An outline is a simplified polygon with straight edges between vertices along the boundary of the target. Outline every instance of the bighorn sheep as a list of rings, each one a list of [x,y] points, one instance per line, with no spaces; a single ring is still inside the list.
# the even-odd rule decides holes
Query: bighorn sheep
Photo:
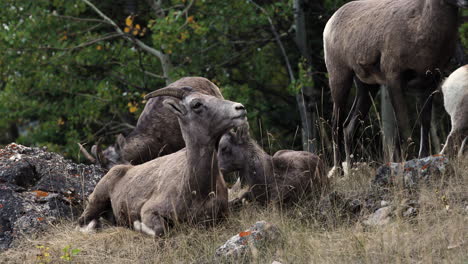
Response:
[[[452,127],[443,149],[441,152],[442,154],[446,153],[451,154],[452,150],[459,148],[459,152],[458,156],[461,157],[465,151],[466,145],[468,138],[468,65],[464,65],[455,71],[446,79],[442,85],[442,90],[444,98],[444,105],[447,112],[451,118],[451,123]]]
[[[92,151],[93,156],[80,146],[80,148],[85,156],[93,162],[98,162],[104,167],[110,168],[118,164],[130,163],[134,165],[140,164],[158,157],[173,153],[181,149],[185,146],[180,127],[175,115],[168,109],[163,106],[163,101],[168,98],[164,96],[149,99],[144,109],[139,118],[135,129],[126,137],[119,135],[115,144],[109,147],[102,152],[99,149],[99,144],[93,146]],[[205,94],[214,96],[223,100],[223,97],[218,87],[206,78],[200,77],[184,77],[169,85],[171,87],[179,89],[186,86],[191,87],[196,91]]]
[[[343,136],[348,167],[351,165],[351,153],[354,133],[360,122],[368,113],[372,99],[380,85],[386,85],[394,109],[399,131],[396,153],[400,152],[399,143],[410,138],[410,127],[407,108],[405,102],[404,91],[409,87],[415,88],[420,92],[423,105],[421,112],[421,134],[419,156],[427,156],[429,152],[429,136],[432,102],[432,93],[438,86],[439,79],[434,74],[444,67],[454,52],[457,35],[458,8],[467,6],[468,0],[363,0],[349,2],[336,11],[327,23],[323,32],[325,60],[329,76],[329,83],[334,104],[333,109],[333,132],[334,166],[332,173],[341,166],[340,148]],[[357,93],[350,112],[346,112],[346,104],[354,77],[357,89]]]
[[[231,131],[223,135],[219,143],[218,154],[218,160],[220,168],[223,173],[227,173],[239,171],[241,182],[245,183],[249,186],[249,190],[238,198],[231,201],[231,205],[237,206],[244,198],[248,201],[256,201],[264,205],[270,202],[279,203],[290,203],[298,200],[306,195],[313,194],[320,195],[328,186],[328,179],[324,172],[324,167],[323,163],[319,157],[309,152],[286,150],[280,150],[271,156],[264,152],[261,148],[249,135],[249,127],[246,125],[238,128],[236,132]]]
[[[99,222],[99,214],[111,208],[117,224],[122,225],[129,225],[133,224],[133,228],[150,235],[159,236],[166,233],[168,227],[177,222],[184,222],[197,223],[219,218],[226,214],[228,205],[227,189],[218,167],[216,151],[216,145],[223,134],[232,128],[246,123],[246,111],[244,105],[197,92],[189,87],[167,87],[148,94],[145,98],[166,96],[162,104],[177,117],[186,146],[185,148],[175,153],[154,159],[141,165],[116,165],[102,178],[89,198],[89,203],[79,220],[79,225],[86,230],[95,227]]]

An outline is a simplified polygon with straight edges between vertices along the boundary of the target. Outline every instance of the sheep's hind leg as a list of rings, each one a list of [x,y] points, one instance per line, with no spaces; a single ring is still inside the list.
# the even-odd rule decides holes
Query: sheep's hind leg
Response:
[[[138,221],[134,221],[133,226],[135,230],[146,234],[155,237],[160,237],[168,233],[168,224],[166,220],[161,216],[155,212],[143,212],[141,222],[137,220]]]
[[[343,128],[346,156],[347,170],[351,169],[352,165],[352,160],[351,156],[353,153],[353,144],[356,130],[359,129],[360,121],[364,119],[367,115],[372,103],[372,100],[379,89],[379,85],[375,84],[373,85],[364,83],[355,76],[355,81],[357,89],[357,94],[356,96],[350,112],[344,123],[344,128]],[[345,176],[347,173],[345,170]]]
[[[349,93],[352,86],[353,76],[354,72],[350,69],[345,67],[334,67],[331,65],[327,65],[327,69],[329,69],[329,81],[332,98],[334,103],[333,108],[333,113],[332,136],[333,141],[334,163],[334,167],[329,171],[328,177],[334,177],[342,174],[341,169],[341,163],[342,159],[340,146],[343,138],[343,123],[345,119],[346,104]]]
[[[99,223],[99,219],[100,215],[108,210],[111,206],[109,197],[107,192],[107,188],[105,182],[101,183],[100,181],[96,187],[92,194],[91,194],[89,198],[89,202],[86,208],[78,220],[78,225],[77,229],[83,232],[87,233],[91,231],[97,227]]]

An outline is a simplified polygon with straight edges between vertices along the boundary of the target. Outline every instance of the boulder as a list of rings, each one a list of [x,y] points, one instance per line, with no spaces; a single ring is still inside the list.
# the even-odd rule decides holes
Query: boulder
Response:
[[[24,234],[31,234],[36,232],[59,219],[68,219],[76,217],[81,209],[83,200],[91,193],[97,183],[105,173],[105,170],[98,166],[92,165],[76,164],[55,153],[47,152],[45,148],[32,148],[13,143],[0,150],[0,251],[12,246],[15,239]]]
[[[391,185],[398,181],[402,181],[404,186],[408,188],[415,187],[421,180],[426,181],[434,177],[437,177],[446,172],[448,168],[449,161],[447,157],[442,155],[435,155],[419,159],[415,159],[400,163],[396,163],[390,162],[378,168],[373,183],[380,186]]]
[[[258,221],[252,226],[248,229],[230,238],[229,240],[216,250],[216,257],[227,258],[233,258],[235,259],[246,255],[253,249],[259,248],[261,245],[265,245],[265,243],[271,242],[279,239],[280,235],[279,229],[274,225],[271,224],[264,221]]]
[[[394,209],[390,206],[386,206],[379,209],[369,216],[367,219],[363,221],[363,225],[364,224],[368,226],[380,226],[385,225],[389,223],[391,219],[391,215]]]

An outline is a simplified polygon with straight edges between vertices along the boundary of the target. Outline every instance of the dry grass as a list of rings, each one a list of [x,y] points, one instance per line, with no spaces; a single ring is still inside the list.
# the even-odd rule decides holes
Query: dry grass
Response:
[[[191,227],[183,225],[176,228],[168,238],[156,240],[128,229],[110,227],[93,234],[87,235],[74,231],[74,223],[68,222],[52,225],[47,232],[26,238],[16,247],[0,255],[0,263],[41,263],[38,255],[50,254],[42,263],[217,263],[213,256],[216,248],[233,235],[245,229],[258,220],[265,220],[276,224],[282,231],[282,240],[255,251],[250,256],[234,262],[270,263],[274,260],[284,263],[468,263],[468,162],[456,164],[455,170],[441,179],[422,186],[417,190],[410,192],[399,187],[377,191],[369,184],[374,171],[365,167],[355,172],[355,176],[334,182],[334,188],[347,197],[364,201],[367,197],[375,197],[376,193],[383,194],[385,198],[396,210],[391,223],[381,227],[367,227],[362,224],[362,220],[371,212],[365,208],[357,218],[351,219],[338,215],[338,209],[332,208],[317,218],[317,213],[306,203],[287,209],[270,208],[264,209],[253,206],[248,206],[239,212],[234,213],[224,222],[213,228],[208,229]],[[419,205],[417,216],[410,218],[400,216],[408,200],[417,200]],[[62,249],[68,245],[81,251],[69,261],[59,258],[64,255]],[[41,250],[38,246],[45,246]]]

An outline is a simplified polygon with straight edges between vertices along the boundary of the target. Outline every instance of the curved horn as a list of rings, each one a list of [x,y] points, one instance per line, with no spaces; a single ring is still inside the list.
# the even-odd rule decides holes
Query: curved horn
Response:
[[[77,143],[80,149],[80,150],[84,156],[86,158],[92,163],[96,163],[96,161],[95,157],[94,157],[79,143]]]
[[[179,99],[181,99],[187,95],[187,94],[193,90],[191,87],[181,87],[183,88],[173,87],[169,86],[152,92],[146,95],[145,95],[144,99],[147,100],[154,97],[161,96],[170,96],[175,97]]]
[[[94,144],[92,150],[93,153],[96,157],[97,163],[102,167],[106,167],[109,162],[105,156],[103,155],[101,147],[102,138],[99,138],[95,146]]]

